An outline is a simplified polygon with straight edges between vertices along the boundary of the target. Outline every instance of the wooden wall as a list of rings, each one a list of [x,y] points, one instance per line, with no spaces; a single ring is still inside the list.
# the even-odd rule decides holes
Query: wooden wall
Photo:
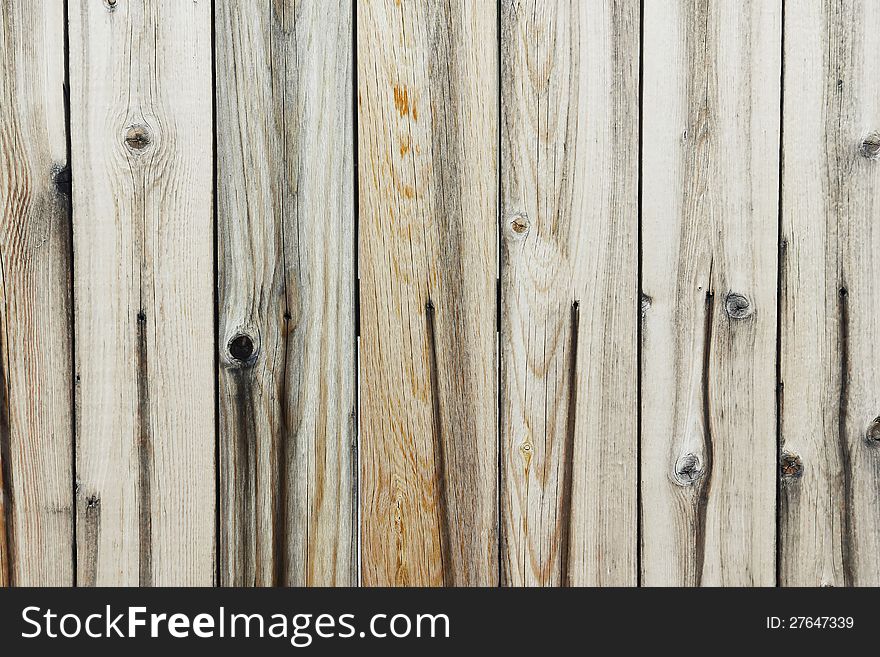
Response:
[[[499,0],[278,0],[258,4],[226,0],[8,0],[0,9],[0,585],[443,586],[880,585],[880,271],[880,207],[872,202],[880,177],[880,82],[875,78],[880,7],[855,0]]]

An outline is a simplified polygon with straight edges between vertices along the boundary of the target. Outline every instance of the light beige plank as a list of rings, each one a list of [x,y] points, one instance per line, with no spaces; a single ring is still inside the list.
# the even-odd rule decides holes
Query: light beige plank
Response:
[[[644,12],[642,283],[643,291],[641,464],[642,580],[645,585],[773,585],[775,580],[775,489],[776,435],[775,387],[781,6],[775,2],[708,0],[683,3],[646,0]]]
[[[358,68],[361,309],[361,484],[362,580],[365,585],[491,585],[497,582],[497,439],[495,335],[495,289],[497,242],[497,6],[490,2],[419,0],[413,2],[358,0]]]
[[[221,583],[225,585],[349,585],[357,583],[355,506],[356,478],[355,307],[352,88],[352,4],[349,0],[252,3],[220,0],[216,3],[217,81],[219,335],[220,345]]]
[[[782,227],[781,368],[782,377],[780,527],[780,584],[793,586],[880,586],[880,396],[880,318],[880,264],[875,256],[880,248],[880,206],[873,200],[880,187],[880,82],[876,74],[880,5],[874,2],[807,0],[789,4],[786,9]]]
[[[527,3],[504,0],[501,19],[502,67],[502,311],[501,334],[502,356],[502,581],[509,585],[632,585],[636,584],[637,476],[637,246],[639,2],[628,0],[593,0],[577,3],[549,0]]]
[[[78,583],[85,585],[211,585],[215,571],[214,380],[211,18],[210,3],[151,0],[140,2],[73,0],[69,3],[72,161],[76,179],[73,195],[75,323],[78,421],[77,440],[77,509]]]
[[[64,14],[62,2],[3,2],[0,6],[0,234],[0,586],[66,586],[73,582],[72,447],[72,386],[69,193],[70,185],[64,111]]]

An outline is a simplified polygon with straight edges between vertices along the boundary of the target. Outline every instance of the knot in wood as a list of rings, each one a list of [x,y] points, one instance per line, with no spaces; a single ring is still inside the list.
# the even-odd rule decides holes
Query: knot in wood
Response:
[[[117,6],[117,0],[105,0],[105,6],[111,11],[115,10]]]
[[[693,453],[687,453],[679,458],[676,463],[674,475],[677,483],[682,486],[692,486],[704,475],[703,471],[701,461],[699,456]]]
[[[52,177],[55,187],[59,194],[70,197],[72,178],[69,164],[62,167],[57,165],[52,168]]]
[[[868,426],[866,431],[865,438],[867,443],[872,446],[880,446],[880,416],[874,418]]]
[[[511,238],[519,240],[524,238],[528,235],[530,228],[530,222],[528,216],[524,213],[520,212],[513,215],[507,222]]]
[[[730,292],[725,299],[725,308],[729,318],[738,320],[748,318],[753,312],[751,303],[747,297],[738,293]]]
[[[859,148],[860,155],[865,158],[871,160],[875,160],[880,159],[880,133],[874,131],[864,138]]]
[[[255,356],[255,348],[254,343],[251,337],[245,334],[238,334],[229,341],[228,346],[229,353],[232,358],[240,363],[245,364],[252,362]]]
[[[127,128],[124,139],[126,144],[130,149],[138,151],[145,149],[151,143],[152,139],[149,128],[146,125],[138,124]]]
[[[780,458],[780,473],[783,479],[797,479],[801,477],[803,473],[803,466],[800,457],[791,453],[783,451]]]
[[[640,296],[640,313],[643,319],[646,316],[648,311],[651,307],[653,301],[652,297],[646,294],[642,293]]]
[[[100,498],[96,495],[90,495],[86,500],[86,509],[97,509],[100,505]]]

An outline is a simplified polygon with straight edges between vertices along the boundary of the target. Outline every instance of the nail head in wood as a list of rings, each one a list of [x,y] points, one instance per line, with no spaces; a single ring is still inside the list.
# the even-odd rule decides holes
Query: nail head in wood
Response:
[[[880,159],[880,132],[874,131],[865,137],[861,143],[859,150],[860,154],[865,158],[871,160],[875,160]]]
[[[127,128],[124,139],[127,146],[131,149],[137,151],[143,150],[152,142],[152,137],[149,129],[146,125],[136,124]]]
[[[725,302],[725,308],[728,315],[731,319],[739,320],[747,318],[752,315],[753,311],[752,305],[748,298],[741,294],[732,292],[727,295]]]

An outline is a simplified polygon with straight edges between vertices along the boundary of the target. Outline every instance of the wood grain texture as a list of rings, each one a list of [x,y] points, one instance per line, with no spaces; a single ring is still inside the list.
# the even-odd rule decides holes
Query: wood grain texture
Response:
[[[0,3],[0,216],[0,586],[65,586],[73,582],[72,375],[70,277],[69,171],[65,122],[64,73],[64,15],[62,3]]]
[[[642,582],[647,585],[773,585],[775,580],[775,497],[776,427],[775,394],[778,183],[781,9],[778,3],[701,0],[682,4],[647,0],[644,11],[642,284],[643,288],[641,465]]]
[[[69,3],[72,163],[76,178],[73,194],[76,401],[77,405],[77,513],[78,583],[84,585],[211,585],[215,575],[214,370],[212,175],[211,3],[161,0],[103,2],[73,0]]]
[[[357,21],[359,136],[361,335],[362,582],[366,585],[494,585],[498,579],[497,438],[495,332],[495,289],[497,246],[497,16],[495,3],[429,0],[409,2],[359,0]]]
[[[876,74],[880,6],[873,2],[810,0],[790,4],[786,10],[782,220],[781,373],[784,385],[781,406],[780,583],[784,585],[878,586],[880,579],[880,412],[880,318],[880,266],[875,255],[880,247],[880,206],[873,201],[880,187],[880,82]]]
[[[221,0],[216,3],[217,85],[219,336],[220,347],[221,583],[225,585],[351,585],[357,583],[355,504],[356,484],[355,224],[353,187],[352,4],[349,0],[252,3]]]
[[[502,582],[509,585],[632,585],[636,584],[637,472],[637,244],[639,3],[631,0],[593,0],[577,3],[548,0],[532,2],[502,1],[501,31],[502,171],[501,355],[502,537]]]

